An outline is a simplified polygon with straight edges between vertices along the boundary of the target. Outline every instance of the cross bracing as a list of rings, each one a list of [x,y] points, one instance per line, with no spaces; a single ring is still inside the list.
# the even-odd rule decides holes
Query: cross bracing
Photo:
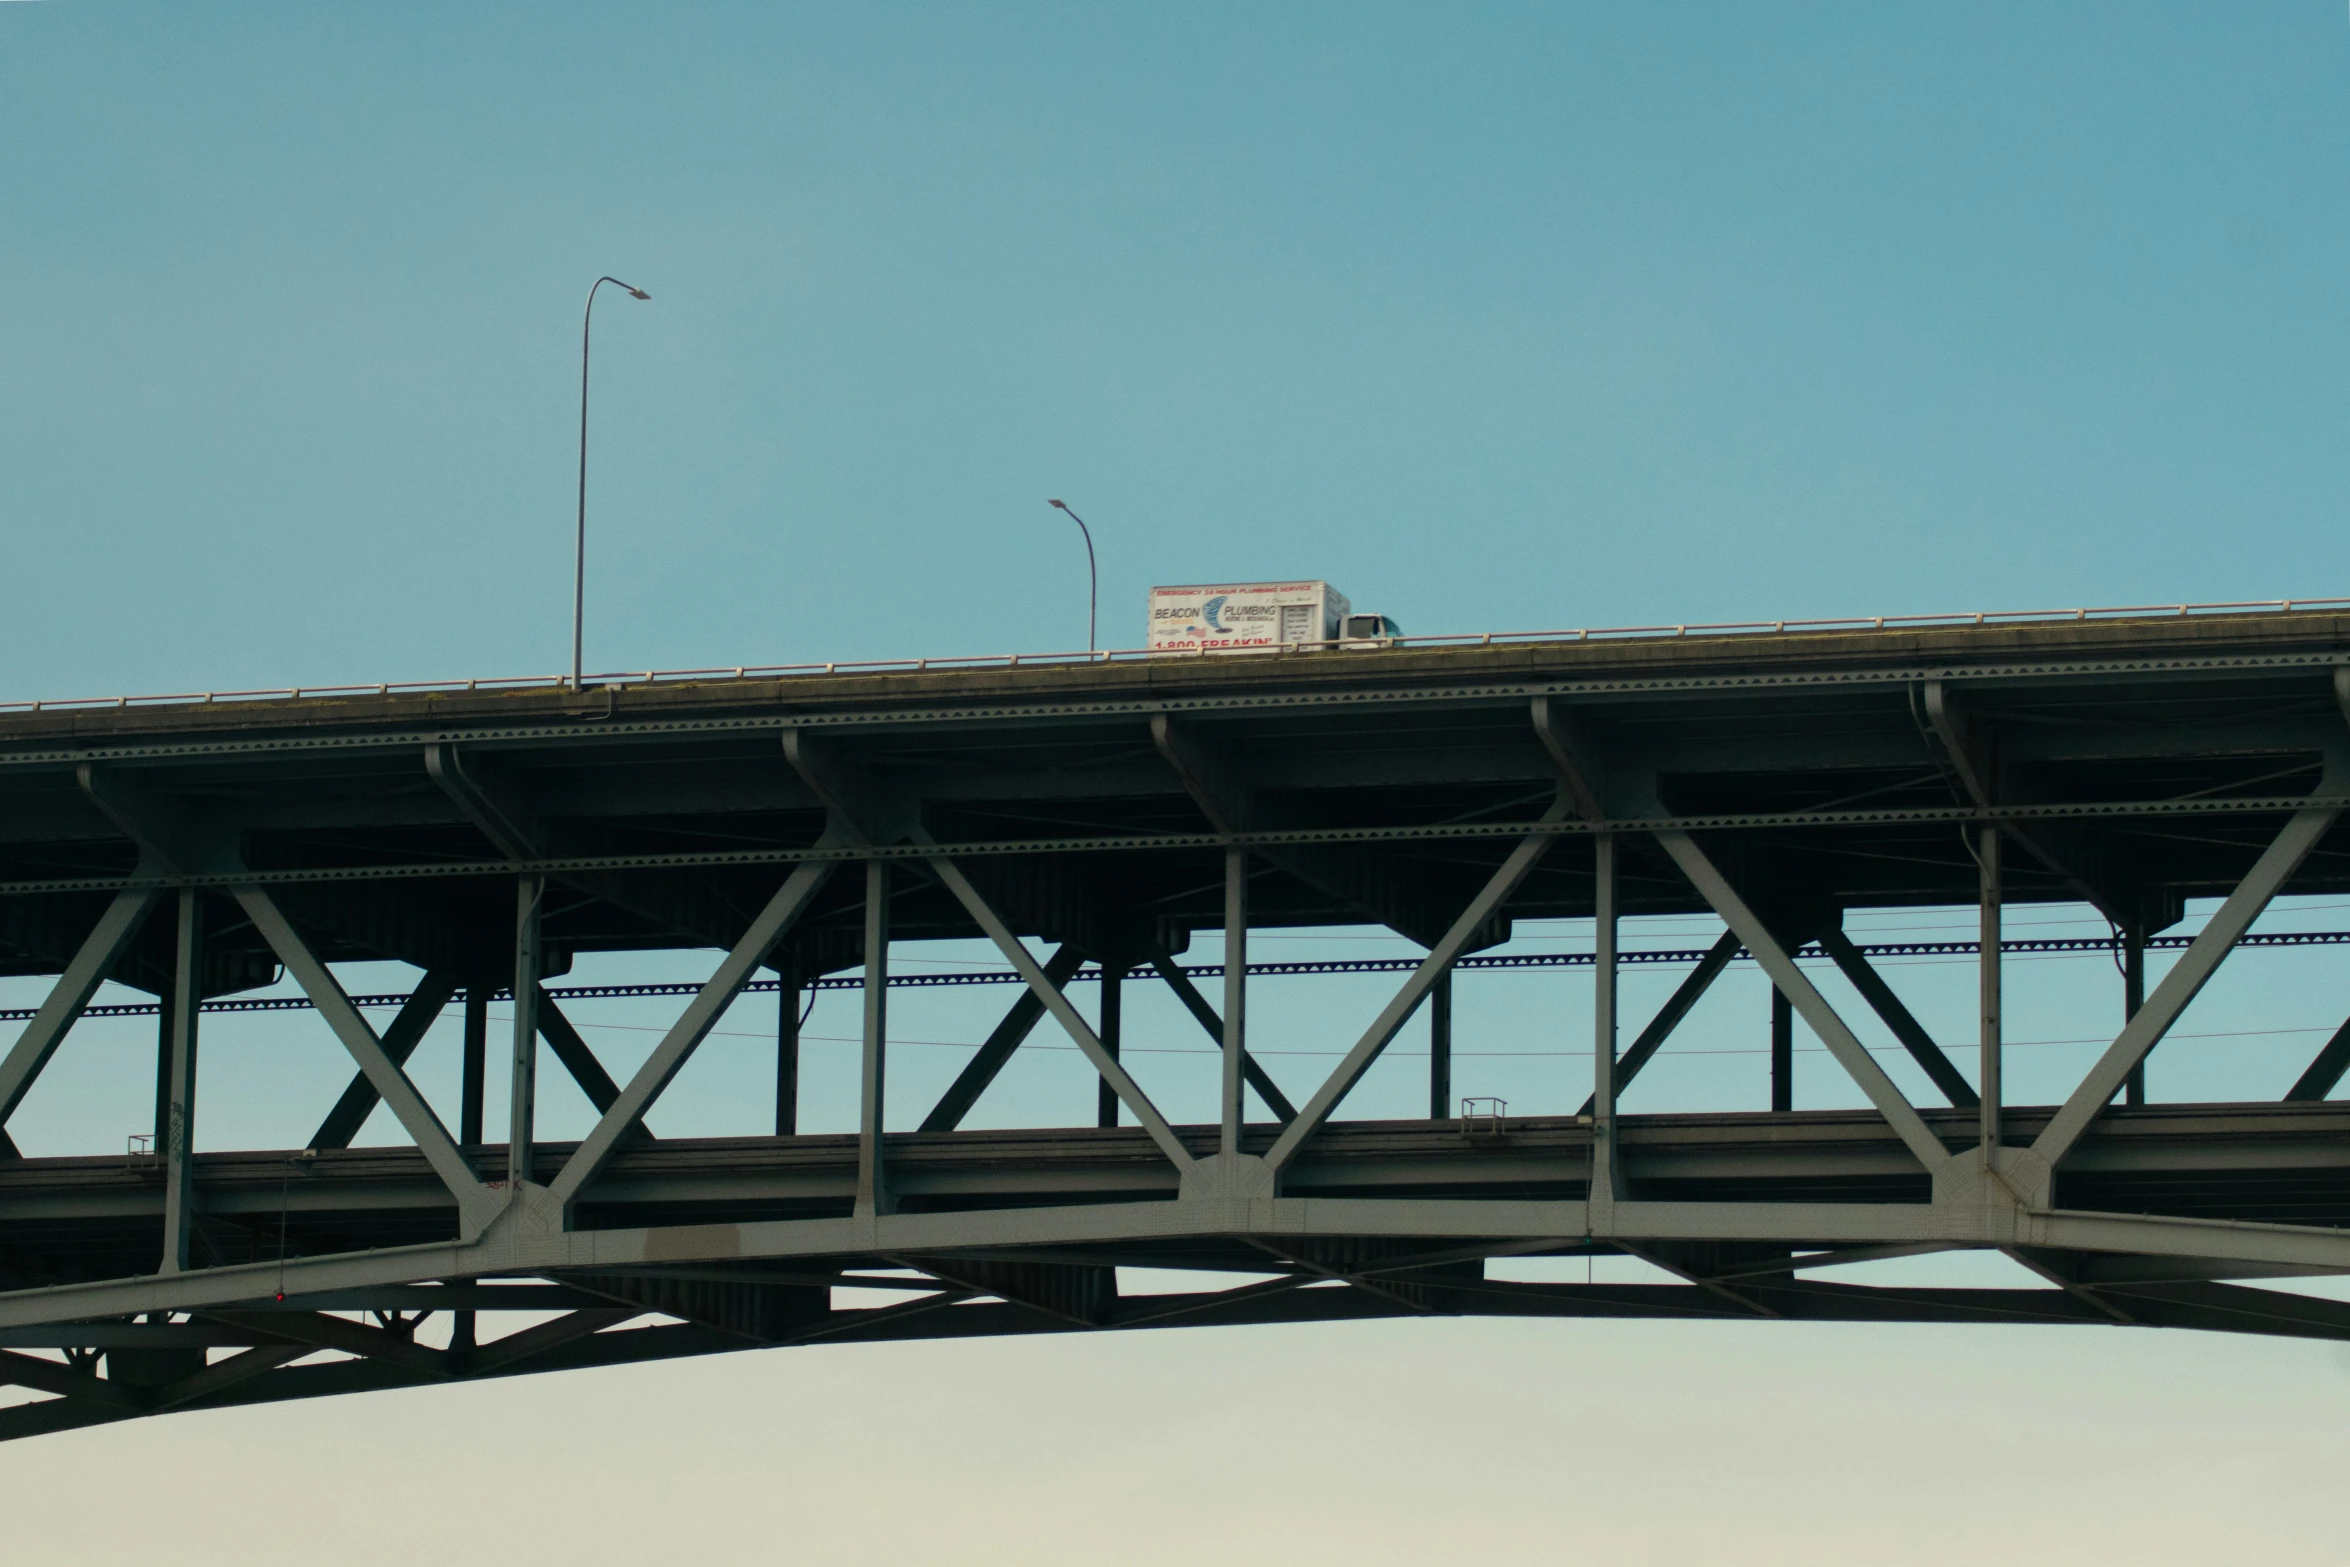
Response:
[[[1252,977],[1408,972],[1417,960],[1382,957],[1251,961],[1246,972]],[[884,982],[895,989],[1024,984],[1016,969],[892,971]],[[545,995],[559,1001],[692,995],[700,986],[684,981],[544,986]],[[1473,954],[1455,961],[1454,970],[1592,967],[1593,953],[1568,951]],[[2130,945],[2125,938],[2072,936],[2002,940],[2001,951],[2008,956],[2123,951]],[[1869,960],[1979,955],[1979,941],[1913,941],[1856,943],[1856,950]],[[302,995],[204,997],[197,1008],[202,1014],[315,1010],[316,1003]],[[2236,945],[2245,948],[2350,945],[2350,930],[2248,932]],[[1708,950],[1672,948],[1625,949],[1616,956],[1621,965],[1685,966],[1706,962]],[[82,1018],[160,1016],[162,1003],[150,1001],[84,1006]],[[861,991],[863,977],[832,975],[799,980],[797,990]],[[361,1008],[398,1008],[414,999],[413,991],[350,997]],[[2142,951],[2182,951],[2192,944],[2189,936],[2162,935],[2137,943]],[[1221,963],[1175,965],[1188,979],[1221,979],[1226,969]],[[1066,984],[1101,983],[1111,972],[1088,962],[1069,974]],[[781,980],[764,979],[747,982],[740,994],[775,994],[785,987]],[[0,1008],[0,1022],[26,1022],[38,1015],[38,1007]],[[499,985],[485,991],[490,1004],[511,1003],[511,988]],[[1817,959],[1824,951],[1816,942],[1799,950],[1798,956]],[[1725,961],[1752,962],[1752,957],[1740,946]]]
[[[2346,1025],[2276,1101],[2146,1102],[2144,1064],[2231,951],[2250,940],[2317,946],[2331,934],[2251,931],[2274,899],[2350,888],[2350,618],[2288,614],[1322,653],[1307,657],[696,681],[588,690],[397,693],[0,715],[0,972],[51,979],[0,1062],[4,1123],[110,980],[157,996],[156,1123],[144,1154],[0,1160],[0,1377],[40,1396],[0,1411],[0,1436],[228,1405],[760,1347],[890,1338],[1457,1314],[2128,1324],[2350,1338],[2350,1308],[2278,1285],[2350,1270],[2350,1106],[2328,1098],[2350,1064]],[[1586,969],[1588,1074],[1538,1113],[1465,1120],[1449,1110],[1450,999],[1523,919],[1590,921],[1592,949],[1539,960]],[[775,1119],[758,1137],[662,1138],[659,1098],[740,995],[823,985],[863,992],[862,1095],[854,1133],[798,1129],[796,1008],[777,1006]],[[2084,904],[2111,923],[2127,1021],[2059,1104],[2009,1102],[2001,985],[2010,908]],[[201,1032],[282,973],[353,1074],[304,1149],[195,1154]],[[1318,1082],[1275,1080],[1249,1022],[1250,981],[1306,968],[1251,960],[1249,932],[1352,924],[1408,938],[1423,956],[1337,965],[1396,983]],[[890,951],[908,940],[987,940],[1021,994],[942,1099],[890,1101]],[[1771,1099],[1732,1115],[1652,1110],[1634,1080],[1716,975],[1745,960],[1774,988]],[[566,1014],[578,954],[718,950],[642,1068],[614,1078]],[[1980,938],[1937,945],[1978,968],[1979,1025],[1963,1040],[1920,1023],[1846,916],[1921,905],[1967,910]],[[1121,1062],[1120,994],[1138,983],[1171,986],[1224,1067],[1213,1123],[1172,1122]],[[1101,1081],[1097,1125],[972,1131],[962,1121],[1037,1030],[1065,1037]],[[1717,920],[1664,1009],[1618,1019],[1621,922],[1657,914]],[[1948,1249],[2004,1253],[2046,1287],[1919,1289],[1830,1282],[1823,1268]],[[1348,1096],[1415,1015],[1431,1015],[1427,1119],[1346,1120]],[[437,1104],[407,1074],[407,1056],[443,1008],[465,1015],[464,1091]],[[1636,1256],[1673,1283],[1518,1283],[1497,1258]],[[1868,1108],[1797,1111],[1785,1089],[1799,1020]],[[1805,955],[1830,962],[1932,1092],[1913,1100],[1862,1040]],[[536,1081],[548,1069],[575,1079],[600,1118],[576,1143],[535,1134]],[[419,975],[388,1017],[349,996],[336,966],[392,960]],[[1251,1274],[1256,1282],[1170,1294],[1122,1294],[1127,1268]],[[380,1106],[403,1144],[349,1146]],[[508,1087],[508,1124],[482,1124],[491,1076]],[[2217,904],[2198,930],[2174,931],[2190,898]],[[2178,954],[2149,985],[2147,950]]]

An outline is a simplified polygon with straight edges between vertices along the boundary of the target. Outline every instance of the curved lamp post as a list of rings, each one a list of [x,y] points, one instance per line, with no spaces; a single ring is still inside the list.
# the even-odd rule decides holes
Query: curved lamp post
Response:
[[[1049,499],[1049,505],[1064,512],[1078,525],[1084,538],[1088,558],[1089,580],[1088,652],[1092,654],[1097,648],[1098,575],[1090,531],[1079,516],[1059,498]]]
[[[619,287],[638,300],[650,300],[647,292],[606,275],[591,285],[583,318],[582,353],[582,386],[580,432],[578,506],[575,563],[574,622],[572,644],[571,686],[574,691],[581,689],[584,604],[585,510],[587,462],[589,350],[593,306],[598,289],[607,282]]]

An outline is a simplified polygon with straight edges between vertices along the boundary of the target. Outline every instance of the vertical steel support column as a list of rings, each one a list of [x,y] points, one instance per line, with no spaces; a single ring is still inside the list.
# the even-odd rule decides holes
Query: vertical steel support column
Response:
[[[1430,1120],[1442,1120],[1451,1116],[1452,1000],[1453,975],[1449,970],[1432,984],[1429,994],[1430,1086]]]
[[[1995,1150],[2000,1146],[2003,1093],[2002,881],[2000,833],[1996,826],[1986,825],[1979,832],[1977,856],[1980,871],[1979,1042],[1980,1141],[1986,1169],[1996,1169]]]
[[[1793,1008],[1789,997],[1774,985],[1771,996],[1770,1027],[1770,1082],[1771,1108],[1775,1113],[1792,1111]]]
[[[466,986],[464,1002],[460,1106],[458,1144],[469,1153],[484,1142],[489,1004],[496,986],[478,977]],[[449,1350],[460,1356],[468,1355],[477,1347],[477,1315],[473,1310],[452,1311]]]
[[[1245,850],[1227,850],[1225,884],[1225,952],[1222,1083],[1220,1101],[1220,1152],[1227,1157],[1239,1154],[1244,1073],[1246,987],[1247,981],[1247,897],[1248,857]]]
[[[177,898],[177,927],[170,1003],[166,1014],[169,1043],[165,1127],[158,1144],[165,1172],[164,1241],[160,1272],[184,1271],[190,1266],[194,1208],[192,1153],[203,942],[199,896],[194,888],[181,888]]]
[[[168,974],[158,995],[159,1009],[156,1049],[156,1067],[152,1149],[159,1162],[168,1144],[171,1096],[171,1077],[176,984]]]
[[[544,966],[541,939],[541,919],[545,879],[527,875],[519,878],[514,971],[508,1181],[517,1185],[533,1178],[532,1147],[535,1125],[535,1070],[538,1050],[537,1005],[539,982]]]
[[[1588,1199],[1593,1206],[1612,1206],[1622,1187],[1617,1145],[1616,1084],[1618,1032],[1618,925],[1616,875],[1616,840],[1612,834],[1602,831],[1594,836],[1594,988],[1592,1118],[1592,1170]]]
[[[494,986],[478,982],[467,985],[464,1002],[459,1141],[460,1147],[471,1148],[483,1143],[486,1090],[486,1060],[490,1001]]]
[[[1103,964],[1101,972],[1098,1034],[1106,1054],[1113,1060],[1119,1059],[1122,1034],[1122,998],[1123,980],[1127,971],[1125,965]],[[1105,1078],[1097,1081],[1097,1127],[1114,1128],[1119,1124],[1120,1102],[1115,1091]]]
[[[2145,996],[2145,935],[2142,927],[2134,923],[2123,929],[2124,958],[2125,1024],[2143,1007]],[[2125,1081],[2124,1104],[2139,1107],[2146,1102],[2145,1062],[2142,1058],[2130,1071]]]
[[[863,1030],[860,1099],[858,1183],[854,1206],[859,1217],[873,1217],[889,1210],[883,1138],[885,1108],[887,976],[889,925],[890,865],[877,859],[866,862],[863,984]]]
[[[801,988],[797,966],[787,958],[779,966],[778,1003],[778,1042],[774,1134],[780,1137],[796,1135],[800,1061],[800,1028]]]

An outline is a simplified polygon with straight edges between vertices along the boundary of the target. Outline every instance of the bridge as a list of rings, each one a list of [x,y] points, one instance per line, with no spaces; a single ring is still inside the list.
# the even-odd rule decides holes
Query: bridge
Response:
[[[183,1411],[779,1346],[1433,1315],[2140,1325],[2350,1339],[2350,1307],[2289,1286],[2350,1271],[2349,1023],[2284,1091],[2194,1103],[2149,1101],[2144,1064],[2236,946],[2325,941],[2253,930],[2275,898],[2350,890],[2350,606],[2332,605],[1433,642],[1245,656],[1028,660],[234,695],[0,709],[0,974],[54,977],[0,1060],[3,1127],[109,980],[156,998],[155,1125],[131,1150],[30,1158],[0,1131],[0,1383],[0,1438]],[[2109,925],[2120,1028],[2059,1103],[2009,1103],[2001,998],[2015,909],[2085,906]],[[1450,1018],[1455,981],[1513,962],[1576,969],[1591,1069],[1533,1115],[1455,1099]],[[253,1007],[289,1005],[352,1073],[305,1148],[195,1153],[199,1041]],[[1409,938],[1385,1002],[1347,1025],[1352,1048],[1309,1082],[1250,1025],[1250,991],[1304,965],[1251,963],[1251,933],[1348,926]],[[935,1102],[889,1097],[893,949],[940,938],[991,943],[1014,1000]],[[1731,964],[1756,964],[1773,986],[1768,1093],[1738,1112],[1672,1113],[1641,1103],[1639,1075]],[[748,991],[773,994],[775,1098],[728,1138],[657,1137],[661,1094]],[[602,989],[555,984],[583,954],[721,953],[678,1009],[642,1066],[615,1079],[569,1016]],[[1982,1001],[1971,1038],[1935,1037],[1847,915],[1893,908],[1963,910]],[[1215,1120],[1173,1123],[1121,1057],[1125,995],[1170,986],[1219,1056]],[[1039,1028],[1067,1035],[1100,1084],[1092,1125],[970,1130],[971,1110]],[[863,1005],[857,1130],[799,1130],[802,1003],[817,987],[854,987]],[[1624,921],[1665,914],[1717,922],[1658,1012],[1620,1016]],[[2020,1262],[2038,1285],[1927,1288],[1815,1277],[1852,1262],[1973,1250]],[[1343,1119],[1347,1098],[1415,1018],[1428,1030],[1426,1118]],[[452,1008],[463,1013],[462,1092],[435,1105],[405,1069],[426,1028]],[[600,1116],[577,1142],[536,1136],[539,1074],[568,1073]],[[1657,1282],[1508,1279],[1510,1258],[1638,1257]],[[1795,1109],[1798,1019],[1865,1109]],[[1525,957],[1506,943],[1522,919],[1589,921],[1589,950]],[[416,971],[398,997],[352,997],[336,966],[393,960]],[[1200,1288],[1123,1293],[1122,1269],[1198,1274]],[[352,1146],[380,1108],[406,1141]],[[483,1125],[493,1077],[506,1085],[507,1125]],[[2148,949],[2176,954],[2149,986]]]

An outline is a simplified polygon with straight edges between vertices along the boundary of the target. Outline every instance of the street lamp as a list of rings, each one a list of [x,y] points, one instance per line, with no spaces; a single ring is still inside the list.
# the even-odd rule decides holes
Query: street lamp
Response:
[[[585,508],[587,463],[589,342],[593,307],[598,289],[606,282],[620,287],[637,300],[650,300],[648,292],[605,275],[591,285],[583,318],[582,353],[582,386],[580,432],[578,506],[575,563],[574,624],[572,643],[571,686],[576,693],[582,686],[582,650],[584,607]]]
[[[1049,505],[1064,512],[1079,526],[1084,539],[1088,558],[1089,578],[1088,652],[1092,654],[1097,648],[1098,575],[1090,532],[1081,518],[1059,498],[1049,499]]]

